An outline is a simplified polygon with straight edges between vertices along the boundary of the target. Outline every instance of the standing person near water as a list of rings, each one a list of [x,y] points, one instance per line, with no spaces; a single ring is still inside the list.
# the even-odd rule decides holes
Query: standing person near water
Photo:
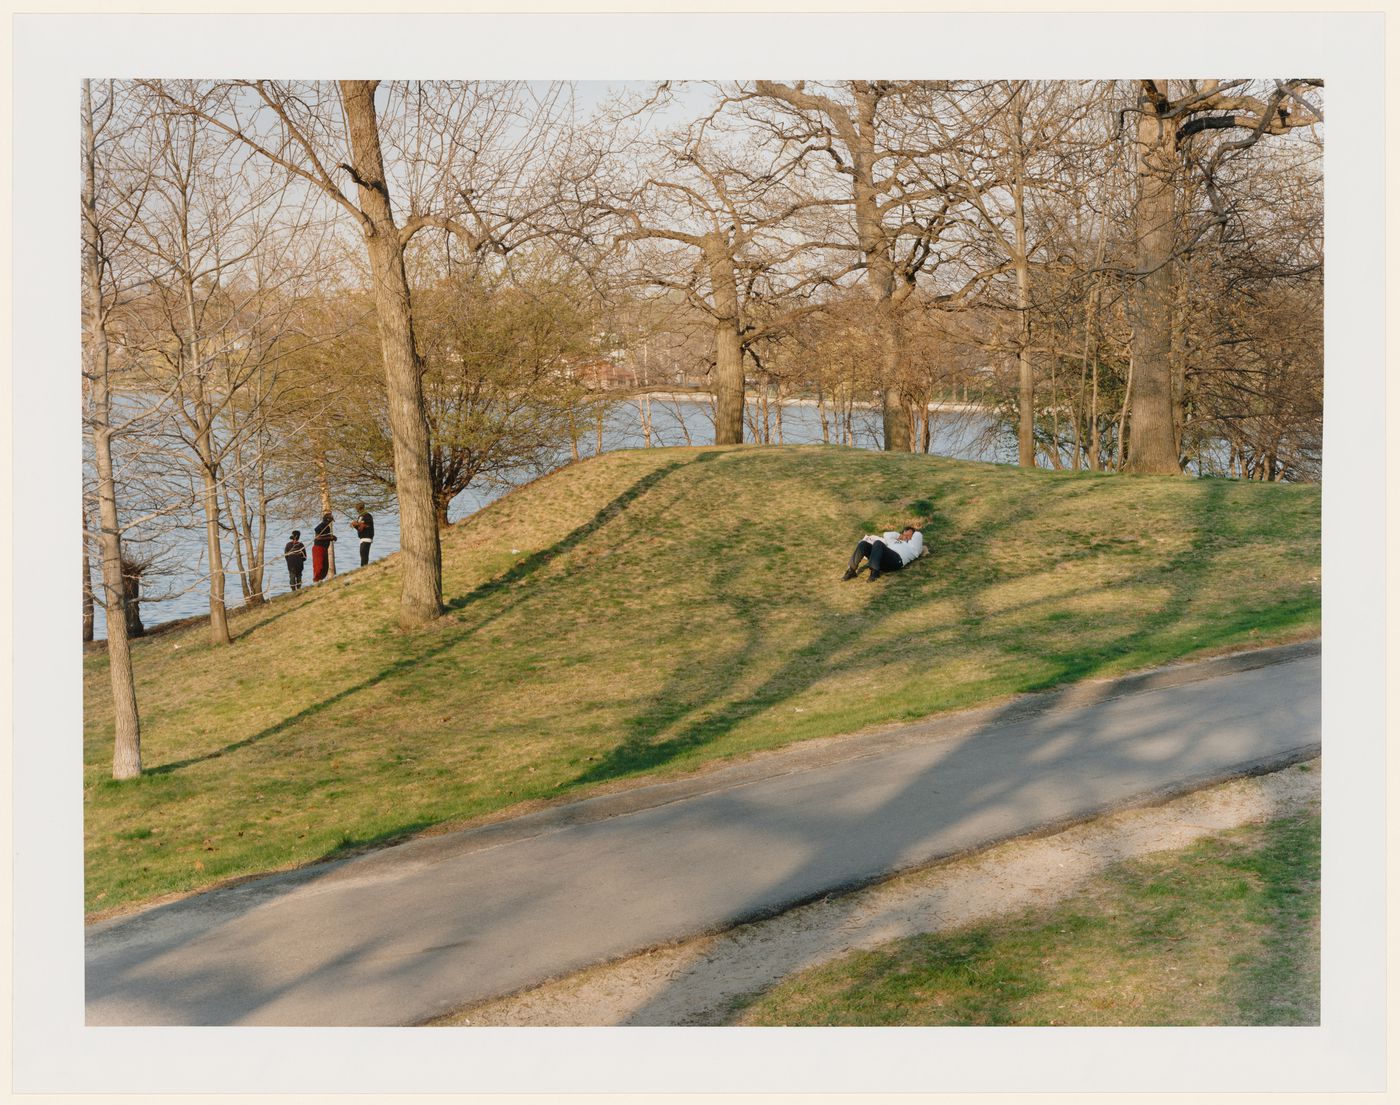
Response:
[[[326,577],[329,565],[329,556],[331,544],[338,538],[332,533],[333,515],[326,511],[322,520],[315,528],[312,551],[313,573],[313,582],[320,582]]]
[[[365,504],[361,502],[356,504],[355,508],[359,516],[351,525],[359,535],[360,566],[368,565],[370,548],[374,534],[374,523],[372,514],[366,510]]]
[[[856,546],[842,580],[849,580],[855,577],[863,559],[868,559],[870,571],[869,578],[872,582],[884,572],[899,570],[922,555],[925,551],[921,533],[913,526],[906,526],[901,532],[887,531],[881,536],[867,535]]]
[[[284,549],[284,556],[288,567],[290,587],[292,591],[301,589],[302,583],[302,577],[306,556],[305,546],[300,540],[300,530],[292,530],[290,538]]]

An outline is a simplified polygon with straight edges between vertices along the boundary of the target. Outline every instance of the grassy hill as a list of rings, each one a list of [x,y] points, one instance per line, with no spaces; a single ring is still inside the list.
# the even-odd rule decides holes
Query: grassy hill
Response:
[[[624,778],[691,770],[708,760],[918,716],[1192,655],[1313,636],[1320,627],[1319,487],[1041,472],[927,457],[819,447],[646,449],[612,454],[567,468],[514,493],[443,535],[446,617],[412,634],[396,630],[396,556],[235,617],[232,647],[211,647],[201,626],[135,644],[146,776],[124,784],[110,781],[112,726],[104,655],[85,659],[87,909],[98,911],[255,872],[291,867],[528,802],[580,793]],[[922,519],[930,556],[874,583],[839,580],[852,546],[865,531],[896,527]]]

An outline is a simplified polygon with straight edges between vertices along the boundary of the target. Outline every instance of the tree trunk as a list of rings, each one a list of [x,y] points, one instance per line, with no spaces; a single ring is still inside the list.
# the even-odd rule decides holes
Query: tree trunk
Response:
[[[715,376],[715,445],[742,445],[745,398],[744,364],[737,287],[727,241],[707,245],[706,252],[710,268],[715,314],[716,369]]]
[[[105,380],[94,389],[102,394],[95,398],[94,452],[96,461],[109,666],[113,695],[115,733],[113,775],[114,779],[127,779],[141,775],[140,725],[129,640],[126,594],[122,572],[121,542],[111,452],[110,417],[110,394]],[[105,376],[105,365],[99,374]]]
[[[1029,314],[1023,310],[1021,317],[1021,331],[1018,353],[1018,464],[1022,467],[1035,468],[1034,417],[1034,379],[1029,347]]]
[[[1012,258],[1016,274],[1018,322],[1018,462],[1021,467],[1035,468],[1034,416],[1035,390],[1030,348],[1031,336],[1030,313],[1030,278],[1020,146],[1020,96],[1018,92],[1016,107],[1016,144],[1015,177],[1012,190],[1015,243],[1015,252]]]
[[[1134,383],[1135,366],[1134,359],[1130,356],[1125,388],[1123,405],[1119,414],[1117,430],[1117,448],[1116,471],[1124,471],[1125,456],[1131,461],[1132,451],[1126,448],[1126,438],[1128,430],[1128,413],[1131,408]],[[1134,437],[1132,446],[1136,447],[1136,422],[1132,426]]]
[[[251,601],[255,604],[264,602],[266,598],[265,576],[266,566],[267,515],[268,499],[265,482],[265,471],[260,458],[258,511],[256,518],[256,532],[253,528],[254,519],[250,515],[248,535],[251,546],[248,553],[252,592]]]
[[[1096,408],[1097,376],[1097,343],[1094,339],[1098,315],[1100,279],[1096,271],[1085,303],[1084,337],[1079,394],[1076,406],[1074,446],[1074,470],[1079,471],[1083,439],[1081,435],[1086,413],[1096,420],[1096,410],[1091,413],[1085,411],[1085,387],[1090,368],[1091,356],[1094,364],[1094,408]],[[1094,266],[1096,270],[1101,267],[1105,246],[1105,222],[1101,219],[1099,229]],[[1093,436],[1093,449],[1097,447],[1096,427]],[[1097,463],[1091,459],[1090,468],[1097,471]]]
[[[225,489],[225,511],[234,524],[233,545],[236,569],[245,606],[251,602],[251,581],[244,555],[242,524],[242,518],[234,509],[232,494],[226,484]]]
[[[267,496],[264,458],[260,450],[257,460],[247,465],[241,446],[234,455],[238,474],[236,480],[230,481],[232,493],[226,504],[230,517],[235,520],[235,548],[245,604],[251,607],[266,602],[264,583]],[[249,471],[253,472],[251,489],[256,491],[258,512],[256,518],[249,504]]]
[[[902,361],[895,289],[892,235],[884,224],[880,204],[882,193],[874,183],[877,94],[864,82],[854,82],[855,114],[848,140],[852,162],[853,203],[859,247],[866,266],[867,285],[874,304],[880,354],[880,384],[882,395],[883,448],[887,451],[910,451],[910,439],[901,372]]]
[[[1127,462],[1129,472],[1179,475],[1181,471],[1173,422],[1171,324],[1173,302],[1175,202],[1175,119],[1160,117],[1146,95],[1140,101],[1137,136],[1136,261],[1140,275],[1136,278],[1131,312],[1134,388],[1130,410],[1132,445]],[[1165,93],[1166,81],[1158,82]]]
[[[199,459],[202,484],[201,502],[205,517],[207,550],[210,578],[209,604],[211,641],[216,644],[231,644],[225,605],[225,575],[219,531],[220,522],[219,487],[220,464],[214,441],[214,415],[210,404],[205,366],[201,364],[196,316],[194,282],[189,255],[186,250],[182,277],[189,327],[187,339],[189,361],[185,371],[192,371],[196,390],[194,416],[196,420],[195,445]]]
[[[403,247],[393,217],[383,163],[374,100],[377,81],[341,81],[340,88],[355,168],[360,206],[367,220],[364,230],[372,275],[385,373],[389,418],[393,439],[395,486],[399,512],[402,579],[399,620],[404,628],[429,624],[443,612],[440,545],[429,463],[429,439],[422,386],[422,368],[414,340],[411,299],[404,266]]]
[[[445,529],[449,526],[448,511],[452,496],[451,494],[439,494],[434,496],[435,520],[440,529]]]
[[[1171,386],[1174,441],[1178,467],[1182,465],[1188,408],[1187,397],[1187,334],[1186,330],[1189,307],[1189,291],[1192,279],[1188,266],[1181,266],[1181,271],[1174,288],[1170,336]]]
[[[893,302],[882,304],[883,390],[883,425],[884,447],[885,451],[911,452],[911,440],[905,394],[901,384],[903,362],[899,322]]]
[[[190,215],[187,194],[182,194],[183,204],[178,212],[182,246],[180,277],[188,328],[184,341],[182,373],[190,378],[195,390],[193,411],[196,450],[200,467],[201,487],[201,504],[205,518],[209,579],[210,638],[214,644],[231,644],[225,605],[225,575],[219,531],[221,513],[219,499],[220,458],[216,451],[214,417],[209,392],[207,369],[201,358],[193,265],[189,244]]]
[[[93,642],[95,631],[95,603],[92,585],[91,560],[89,552],[88,529],[88,522],[85,506],[82,527],[82,550],[83,596],[82,600],[83,616],[83,643]]]
[[[1098,387],[1099,373],[1098,351],[1096,346],[1092,354],[1093,359],[1091,373],[1091,390],[1089,416],[1089,468],[1096,473],[1101,470],[1100,449]]]
[[[317,471],[318,488],[320,499],[321,510],[323,514],[332,512],[332,499],[329,479],[327,458],[324,452],[318,450],[315,455]]]
[[[1062,470],[1064,466],[1061,451],[1061,443],[1059,423],[1060,410],[1058,388],[1057,360],[1058,338],[1056,327],[1052,321],[1049,328],[1049,342],[1050,354],[1048,358],[1049,370],[1049,406],[1051,417],[1048,454],[1052,467],[1056,470]]]
[[[122,574],[121,539],[111,445],[111,402],[109,372],[109,354],[101,289],[102,267],[98,249],[98,222],[96,206],[96,151],[90,82],[83,80],[84,188],[83,192],[82,253],[86,279],[85,298],[85,367],[91,382],[93,402],[93,434],[108,645],[108,660],[113,698],[114,737],[113,778],[121,780],[141,775],[140,723],[127,627],[126,595]]]
[[[142,568],[129,562],[123,562],[123,583],[125,595],[126,620],[128,636],[134,639],[144,636],[144,626],[141,620],[139,611],[141,591]]]
[[[265,506],[261,515],[261,526],[257,526],[244,494],[240,491],[237,504],[231,501],[227,505],[228,512],[235,522],[234,547],[245,605],[252,606],[260,605],[266,601],[263,584],[264,570],[264,558],[262,553],[265,543]]]
[[[205,517],[207,554],[209,559],[209,579],[210,639],[215,644],[231,644],[225,604],[225,576],[219,530],[220,522],[217,475],[209,466],[207,458],[201,466],[202,488],[201,500]],[[203,457],[209,457],[209,446],[202,440],[199,446]],[[207,428],[201,436],[207,438]]]

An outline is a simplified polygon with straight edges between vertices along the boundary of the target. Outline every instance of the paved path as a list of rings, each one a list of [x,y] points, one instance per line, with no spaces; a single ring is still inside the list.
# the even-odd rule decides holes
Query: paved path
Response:
[[[89,927],[87,934],[87,1022],[93,1024],[404,1025],[649,946],[726,926],[988,843],[1315,755],[1320,748],[1320,657],[1314,644],[1161,671],[865,735],[814,743],[680,782],[641,788],[203,895]]]

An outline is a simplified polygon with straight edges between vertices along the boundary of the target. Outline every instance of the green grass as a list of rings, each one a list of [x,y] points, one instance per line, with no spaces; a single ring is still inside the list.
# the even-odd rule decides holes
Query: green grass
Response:
[[[215,648],[200,626],[135,643],[146,775],[126,784],[110,781],[112,726],[105,656],[85,658],[86,904],[98,911],[243,875],[304,864],[518,805],[640,776],[683,772],[717,759],[1196,655],[1311,636],[1319,631],[1319,488],[1054,473],[831,447],[637,450],[577,464],[510,495],[443,535],[446,617],[411,634],[396,630],[396,556],[234,618],[234,644]],[[931,555],[875,583],[838,580],[850,550],[865,530],[892,526],[920,517]]]
[[[1190,848],[1116,866],[1084,892],[1056,907],[948,933],[904,939],[874,951],[856,953],[791,977],[769,991],[735,1003],[730,1020],[747,1025],[941,1025],[1024,1026],[1315,1025],[1319,1023],[1319,954],[1320,816],[1315,812],[1225,834]]]

